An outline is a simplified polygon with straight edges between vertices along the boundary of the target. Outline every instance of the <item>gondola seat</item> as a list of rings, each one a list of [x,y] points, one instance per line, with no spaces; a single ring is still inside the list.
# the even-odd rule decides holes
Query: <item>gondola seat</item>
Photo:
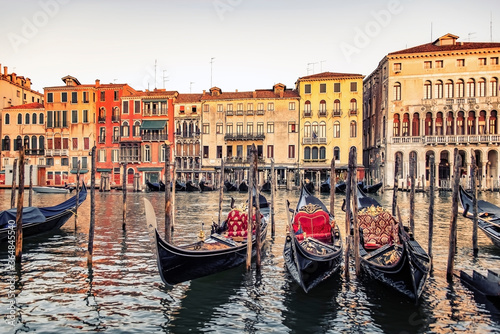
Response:
[[[387,211],[379,207],[376,208],[374,206],[361,210],[358,214],[358,220],[359,226],[363,234],[364,247],[368,250],[378,249],[384,245],[393,243],[398,241],[397,230],[397,225],[392,215]]]
[[[248,214],[245,212],[238,209],[234,209],[228,214],[227,225],[227,237],[246,237],[248,234]],[[254,214],[253,219],[252,233],[255,234],[255,225],[256,223]],[[261,220],[263,216],[261,213]]]
[[[297,238],[300,242],[305,237],[311,237],[326,243],[331,243],[332,233],[331,235],[331,230],[334,226],[334,222],[330,222],[330,218],[329,214],[316,205],[309,204],[301,208],[294,217],[293,228]]]

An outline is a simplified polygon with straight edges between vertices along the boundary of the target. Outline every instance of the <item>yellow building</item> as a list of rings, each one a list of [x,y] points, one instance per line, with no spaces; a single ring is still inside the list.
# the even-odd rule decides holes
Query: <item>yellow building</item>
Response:
[[[350,148],[354,146],[357,150],[357,163],[361,168],[362,156],[362,120],[363,76],[359,74],[325,72],[299,78],[295,84],[300,95],[300,140],[299,159],[303,177],[311,180],[317,187],[320,181],[328,178],[332,158],[336,158],[337,178],[344,179],[347,168]],[[358,178],[364,178],[362,167],[358,172]]]
[[[202,98],[202,170],[208,172],[220,167],[221,159],[225,158],[225,167],[235,172],[227,177],[235,181],[241,181],[247,178],[245,171],[249,166],[249,150],[255,143],[259,161],[259,166],[262,170],[259,176],[261,184],[269,177],[269,170],[273,158],[278,175],[278,181],[284,184],[288,177],[288,171],[297,169],[298,130],[299,96],[296,90],[288,89],[282,84],[275,84],[272,89],[262,89],[246,92],[222,92],[221,88],[213,87],[208,93],[204,91]]]
[[[409,154],[416,154],[418,185],[429,184],[429,156],[435,155],[437,187],[449,188],[454,164],[453,157],[454,148],[458,148],[464,162],[462,172],[464,182],[469,180],[472,149],[479,167],[479,177],[482,188],[499,187],[499,151],[500,139],[498,125],[500,63],[500,43],[470,42],[460,42],[457,35],[447,34],[430,43],[390,53],[381,60],[378,67],[364,81],[365,97],[364,129],[366,133],[364,145],[364,164],[369,167],[370,177],[385,179],[385,184],[394,184],[394,163],[398,155],[403,165],[398,174],[401,187],[409,174]]]
[[[95,85],[83,85],[75,78],[71,76],[62,77],[65,86],[45,87],[46,133],[46,148],[45,153],[47,168],[47,175],[46,179],[48,185],[61,185],[65,183],[72,183],[76,181],[75,176],[78,160],[81,164],[81,173],[89,176],[82,175],[87,183],[90,179],[91,158],[90,151],[96,142],[96,106]]]

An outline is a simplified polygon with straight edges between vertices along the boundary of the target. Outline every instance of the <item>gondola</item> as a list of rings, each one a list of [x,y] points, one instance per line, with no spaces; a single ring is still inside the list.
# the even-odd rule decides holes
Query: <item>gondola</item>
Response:
[[[335,186],[335,192],[338,193],[345,193],[346,189],[346,183],[343,181],[338,182]]]
[[[358,185],[357,189],[358,203],[358,220],[360,232],[360,241],[359,248],[361,267],[371,278],[381,282],[407,296],[417,302],[424,288],[430,269],[430,259],[428,255],[415,239],[408,233],[407,229],[399,224],[388,210],[383,208],[375,199],[367,196]]]
[[[314,183],[311,181],[307,179],[306,180],[304,183],[304,186],[310,194],[314,193],[315,189]]]
[[[307,292],[339,270],[342,260],[342,243],[339,229],[333,217],[323,203],[317,198],[311,195],[304,186],[302,187],[300,197],[296,208],[290,219],[290,210],[288,200],[286,207],[288,215],[289,228],[284,247],[284,254],[285,264],[293,279]]]
[[[271,183],[270,181],[266,181],[261,187],[261,190],[259,191],[266,192],[271,192]]]
[[[328,178],[328,179],[321,183],[320,186],[320,193],[330,193],[331,186],[330,182],[330,178]]]
[[[238,189],[237,185],[236,184],[231,182],[227,180],[224,183],[225,188],[227,192],[233,191],[237,191]]]
[[[147,191],[151,192],[154,191],[165,191],[165,185],[161,180],[157,183],[153,183],[148,180],[146,180],[146,187]]]
[[[329,177],[327,180],[320,184],[320,192],[323,193],[330,193],[331,182]],[[346,186],[345,182],[341,181],[342,182],[338,182],[335,186],[335,193],[345,193]]]
[[[497,206],[489,202],[482,200],[477,200],[478,214],[478,227],[488,236],[495,246],[500,247],[500,207]],[[461,205],[463,209],[462,212],[465,217],[473,219],[472,213],[473,211],[472,196],[468,193],[460,186],[459,189],[459,197]]]
[[[246,181],[244,180],[239,184],[238,188],[239,192],[248,192],[248,185]]]
[[[226,220],[219,226],[214,223],[211,234],[204,240],[181,246],[175,245],[164,240],[158,232],[156,225],[156,218],[153,207],[148,200],[144,198],[147,224],[155,243],[154,247],[159,271],[163,282],[169,285],[173,285],[194,279],[206,276],[239,266],[246,261],[247,253],[247,212],[234,207],[229,213]],[[267,231],[268,209],[265,214],[261,216],[261,228],[260,239],[263,243],[266,237]],[[256,253],[256,239],[255,234],[252,238],[252,256]]]
[[[189,192],[199,192],[200,190],[199,186],[195,184],[191,181],[187,181],[186,184],[186,191]]]
[[[55,206],[49,207],[27,207],[23,208],[23,216],[22,220],[23,232],[23,237],[27,237],[41,234],[62,227],[73,214],[76,208],[77,202],[77,198],[76,195]],[[8,238],[10,229],[15,231],[17,208],[10,209],[0,212],[0,242],[5,243],[4,239]],[[85,186],[83,186],[79,194],[79,205],[85,201],[87,194],[87,190]],[[10,221],[12,224],[8,225]]]
[[[358,184],[358,186],[360,186],[362,191],[367,194],[370,193],[375,193],[382,187],[383,183],[381,182],[378,183],[373,185],[367,185],[365,182],[361,181]]]
[[[216,190],[214,186],[215,185],[208,184],[207,185],[203,179],[201,182],[200,180],[199,187],[201,192],[213,191]]]
[[[186,191],[186,184],[184,182],[176,181],[175,190],[178,191]]]

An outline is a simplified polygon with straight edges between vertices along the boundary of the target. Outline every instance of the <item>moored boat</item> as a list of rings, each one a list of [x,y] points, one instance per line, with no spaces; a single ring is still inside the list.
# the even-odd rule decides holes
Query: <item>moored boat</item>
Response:
[[[360,232],[360,239],[359,248],[361,267],[370,277],[383,283],[417,302],[424,288],[430,269],[430,259],[427,253],[406,229],[398,223],[389,211],[385,209],[373,198],[366,196],[358,186],[358,220]]]
[[[186,191],[189,192],[198,192],[200,191],[200,187],[192,182],[193,181],[187,181],[186,184]]]
[[[382,187],[383,183],[381,182],[377,183],[373,185],[369,185],[364,182],[360,181],[359,183],[358,181],[358,186],[360,186],[362,191],[365,193],[375,193]]]
[[[334,218],[320,200],[312,195],[302,186],[299,200],[291,218],[289,217],[288,222],[289,226],[284,248],[284,254],[285,264],[293,279],[307,292],[339,270],[342,260],[342,243],[339,229],[335,222]],[[289,203],[287,200],[287,214],[291,211],[289,207]]]
[[[266,181],[261,187],[260,191],[265,192],[271,192],[271,183],[270,181]]]
[[[500,207],[497,206],[489,202],[482,200],[477,200],[478,214],[478,226],[494,244],[495,246],[500,247]],[[459,190],[459,198],[462,208],[463,215],[468,218],[473,219],[473,201],[472,196],[468,193],[460,185]]]
[[[228,192],[233,191],[237,191],[238,189],[237,185],[234,183],[227,180],[224,183],[225,190]]]
[[[23,208],[23,216],[22,221],[23,233],[23,237],[27,237],[44,233],[62,227],[73,214],[78,202],[79,205],[85,201],[87,194],[87,190],[85,185],[80,192],[78,201],[76,195],[55,206],[49,207],[27,207]],[[15,229],[16,223],[15,225],[17,210],[18,209],[14,208],[0,212],[0,240],[1,242],[9,236],[9,230]]]
[[[176,182],[175,189],[177,191],[186,191],[186,184],[183,182],[181,182],[177,180]]]
[[[239,192],[248,192],[248,185],[246,181],[244,180],[239,184],[238,188]]]
[[[305,183],[304,181],[304,186],[310,194],[314,193],[315,189],[314,183],[308,179],[306,179]]]
[[[69,193],[70,191],[70,189],[69,188],[59,187],[39,186],[32,186],[33,191],[37,193]]]
[[[216,190],[215,189],[214,185],[208,184],[203,180],[201,182],[200,180],[199,187],[201,192],[212,191]]]
[[[148,180],[146,180],[146,187],[147,191],[165,191],[165,184],[160,180],[159,182],[155,182],[153,183]]]

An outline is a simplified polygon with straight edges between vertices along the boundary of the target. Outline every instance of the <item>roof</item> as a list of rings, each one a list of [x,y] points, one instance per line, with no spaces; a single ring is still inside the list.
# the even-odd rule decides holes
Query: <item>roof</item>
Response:
[[[145,91],[138,91],[131,96],[137,97],[146,98],[170,98],[174,97],[178,95],[178,91],[167,91],[163,89],[156,89],[152,91],[147,90]]]
[[[204,94],[180,94],[177,96],[176,103],[192,103],[201,102],[201,99],[203,95]]]
[[[164,129],[167,121],[165,120],[143,120],[141,126],[140,130],[159,130]]]
[[[203,100],[220,100],[229,99],[233,100],[246,99],[272,99],[281,98],[280,93],[275,93],[274,89],[262,89],[260,90],[251,91],[245,92],[222,92],[218,95],[213,96],[208,93],[203,94],[201,98]],[[291,89],[283,90],[283,98],[298,98],[300,97],[297,91]]]
[[[7,110],[18,109],[44,109],[44,105],[36,102],[35,103],[31,103],[27,104],[13,106],[5,108],[4,109],[4,110],[9,109]]]
[[[358,77],[363,78],[364,76],[360,74],[343,73],[333,72],[324,72],[320,73],[307,76],[301,77],[297,80],[299,81],[308,80],[329,79],[338,79],[347,78]]]

